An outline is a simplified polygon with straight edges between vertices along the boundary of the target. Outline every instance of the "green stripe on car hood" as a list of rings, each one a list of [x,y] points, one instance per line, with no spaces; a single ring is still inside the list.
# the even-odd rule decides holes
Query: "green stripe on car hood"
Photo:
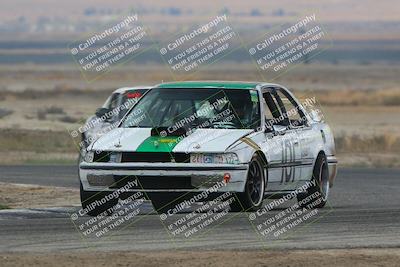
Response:
[[[138,152],[172,152],[172,151],[179,141],[178,142],[179,137],[173,137],[169,136],[169,137],[154,136],[150,136],[142,142],[136,150]]]

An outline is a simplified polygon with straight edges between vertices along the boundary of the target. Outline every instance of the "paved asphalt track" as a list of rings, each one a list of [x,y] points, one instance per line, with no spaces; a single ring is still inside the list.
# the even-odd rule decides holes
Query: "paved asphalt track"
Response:
[[[207,250],[212,249],[292,249],[374,247],[400,247],[400,170],[378,169],[352,169],[340,169],[336,182],[330,193],[329,206],[319,210],[315,216],[276,238],[271,235],[264,237],[257,232],[257,223],[249,220],[250,213],[230,213],[224,217],[224,222],[211,225],[199,235],[195,234],[188,238],[174,238],[156,214],[150,213],[152,209],[150,204],[146,203],[141,206],[141,213],[120,229],[112,231],[100,238],[86,238],[78,232],[76,227],[89,220],[89,217],[80,218],[73,223],[70,217],[79,207],[20,210],[0,210],[0,252],[13,251],[46,251],[75,250],[93,246],[100,250],[152,250],[178,248]],[[72,166],[2,166],[0,170],[0,181],[5,182],[73,187],[77,187],[76,169]],[[268,212],[268,218],[275,216],[285,209],[281,208]],[[182,218],[189,213],[176,214],[176,218]],[[292,201],[287,206],[296,203]]]

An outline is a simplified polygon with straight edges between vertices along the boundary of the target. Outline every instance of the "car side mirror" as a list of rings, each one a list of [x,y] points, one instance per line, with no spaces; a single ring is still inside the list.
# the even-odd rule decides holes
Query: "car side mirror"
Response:
[[[100,107],[102,108],[98,108],[95,113],[96,117],[100,118],[101,117],[107,114],[110,110],[108,108]]]
[[[311,110],[309,114],[311,118],[314,122],[321,122],[322,120],[322,118],[321,117],[317,111],[313,109],[314,110]]]
[[[279,125],[273,125],[273,131],[274,135],[284,135],[286,132],[288,128],[287,126]]]
[[[268,125],[266,125],[264,131],[264,133],[273,133],[274,132],[274,128],[272,126]]]

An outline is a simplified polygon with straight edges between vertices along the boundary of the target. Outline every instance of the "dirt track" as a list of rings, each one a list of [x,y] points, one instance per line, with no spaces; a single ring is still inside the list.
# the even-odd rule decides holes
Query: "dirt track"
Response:
[[[89,251],[57,253],[20,253],[0,254],[2,261],[2,266],[25,266],[29,265],[42,266],[69,266],[162,266],[232,266],[332,266],[350,266],[354,267],[363,266],[397,266],[400,261],[400,249],[352,249],[350,250],[312,250],[278,251],[209,251],[195,252],[191,251],[147,252],[93,252]]]

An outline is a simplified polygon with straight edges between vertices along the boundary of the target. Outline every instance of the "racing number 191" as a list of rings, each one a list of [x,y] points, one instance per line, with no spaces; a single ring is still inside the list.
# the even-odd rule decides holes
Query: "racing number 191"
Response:
[[[286,166],[285,165],[287,163],[293,163],[295,160],[295,147],[289,140],[285,140],[285,141],[282,145],[282,162],[284,165],[282,168],[281,177],[281,183],[286,183],[290,182],[290,180],[294,181],[295,176],[295,172],[296,170],[294,165]]]

